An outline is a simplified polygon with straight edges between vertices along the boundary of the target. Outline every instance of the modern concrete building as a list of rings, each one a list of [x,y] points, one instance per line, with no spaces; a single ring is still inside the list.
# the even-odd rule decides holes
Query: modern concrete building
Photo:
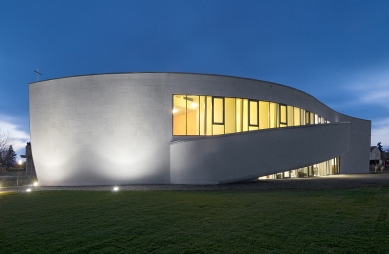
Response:
[[[243,78],[217,75],[178,73],[121,73],[67,77],[31,83],[29,87],[30,111],[30,126],[33,157],[40,185],[47,186],[149,184],[216,184],[243,181],[265,176],[278,177],[300,177],[317,176],[340,173],[368,173],[369,167],[371,122],[338,113],[308,94],[293,88],[269,82]]]

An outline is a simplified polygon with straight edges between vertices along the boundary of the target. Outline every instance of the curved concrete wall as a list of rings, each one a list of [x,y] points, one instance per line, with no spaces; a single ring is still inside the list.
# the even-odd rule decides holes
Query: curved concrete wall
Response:
[[[171,162],[170,141],[188,137],[172,137],[172,94],[190,94],[245,98],[277,102],[299,107],[315,113],[333,122],[350,122],[349,143],[349,151],[341,157],[341,173],[368,172],[370,137],[370,121],[353,118],[335,112],[310,95],[292,88],[268,82],[232,77],[212,75],[176,73],[121,73],[70,77],[30,83],[30,127],[33,156],[39,181],[43,185],[78,185],[150,183],[171,183]],[[246,135],[258,135],[250,132]]]
[[[170,147],[171,165],[171,182],[179,184],[212,184],[225,183],[248,180],[262,176],[276,173],[311,165],[325,161],[348,152],[350,143],[350,123],[340,123],[336,124],[314,125],[272,129],[219,136],[213,136],[182,141],[173,142]]]

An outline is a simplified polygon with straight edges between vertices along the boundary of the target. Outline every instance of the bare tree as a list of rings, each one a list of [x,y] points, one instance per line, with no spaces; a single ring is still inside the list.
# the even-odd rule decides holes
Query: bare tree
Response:
[[[3,161],[5,155],[7,151],[9,146],[13,139],[11,133],[8,131],[2,130],[0,127],[0,168]]]

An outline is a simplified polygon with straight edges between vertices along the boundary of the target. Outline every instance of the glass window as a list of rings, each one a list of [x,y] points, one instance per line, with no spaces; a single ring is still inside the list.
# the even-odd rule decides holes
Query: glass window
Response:
[[[187,116],[187,135],[199,135],[199,96],[188,95],[186,96],[187,104],[187,110],[186,108]]]
[[[243,98],[220,97],[176,94],[172,96],[173,101],[172,116],[172,131],[173,135],[215,135],[262,129],[311,124],[329,123],[329,121],[313,113],[300,108],[272,102],[252,100]]]
[[[315,118],[314,113],[310,112],[310,124],[315,124]]]
[[[277,128],[279,120],[277,116],[278,110],[278,105],[279,104],[270,102],[270,128]]]
[[[257,126],[258,128],[258,101],[254,101],[250,100],[249,103],[249,125],[252,126]]]
[[[305,124],[310,124],[311,120],[310,122],[310,112],[309,111],[305,111]]]
[[[242,124],[243,122],[242,113],[243,115],[242,110],[243,112],[242,100],[241,98],[236,98],[236,132],[242,132]]]
[[[226,134],[231,133],[235,133],[236,131],[236,115],[235,108],[236,110],[235,102],[235,98],[225,98],[225,132]]]
[[[301,124],[300,109],[301,108],[294,107],[294,124],[295,126],[299,126]]]
[[[286,127],[287,125],[287,106],[282,104],[279,104],[279,117],[280,127]]]
[[[248,131],[248,99],[242,99],[243,101],[243,112],[242,116],[243,120],[243,131]]]
[[[305,116],[306,114],[304,109],[300,109],[301,124],[301,125],[305,125],[306,123]]]
[[[216,124],[214,124],[213,127],[213,134],[211,135],[218,135],[225,134],[224,125]]]
[[[213,97],[213,124],[224,124],[224,98],[218,97]]]
[[[205,110],[206,116],[206,135],[210,135],[214,134],[212,132],[212,98],[211,96],[206,96],[206,112]]]
[[[186,105],[187,101],[186,99],[186,95],[173,95],[173,107],[172,111],[173,115],[173,135],[186,135]]]
[[[199,106],[199,110],[200,120],[199,119],[200,124],[199,129],[200,127],[200,135],[205,135],[206,133],[206,100],[206,96],[200,96]]]
[[[287,106],[287,110],[288,122],[287,120],[288,126],[294,126],[294,110],[292,106]]]
[[[259,101],[260,114],[258,115],[260,116],[259,123],[259,128],[261,129],[265,129],[269,128],[269,102],[263,101]]]

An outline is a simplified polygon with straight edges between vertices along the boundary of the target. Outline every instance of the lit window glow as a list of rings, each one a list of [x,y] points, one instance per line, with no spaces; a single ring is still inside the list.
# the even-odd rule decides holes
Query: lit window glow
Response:
[[[172,125],[172,134],[176,136],[183,135],[220,135],[240,132],[260,130],[271,128],[275,128],[313,124],[320,124],[329,121],[309,111],[295,106],[283,104],[275,102],[255,100],[256,99],[225,97],[201,95],[179,94],[173,94]]]

